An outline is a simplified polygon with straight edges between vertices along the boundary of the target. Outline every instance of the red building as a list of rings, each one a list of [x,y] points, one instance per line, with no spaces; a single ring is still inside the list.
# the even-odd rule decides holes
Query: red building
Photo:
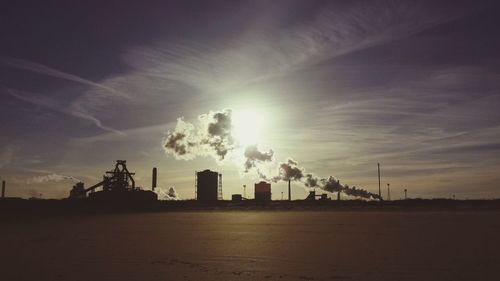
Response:
[[[271,201],[271,184],[263,181],[260,182],[255,184],[255,197],[254,197],[256,201]]]

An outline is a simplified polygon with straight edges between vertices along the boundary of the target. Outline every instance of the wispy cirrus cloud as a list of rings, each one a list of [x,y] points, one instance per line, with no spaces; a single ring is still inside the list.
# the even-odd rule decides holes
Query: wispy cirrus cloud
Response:
[[[56,100],[47,97],[43,95],[16,90],[2,86],[3,92],[12,97],[17,99],[28,103],[46,108],[56,112],[75,117],[94,123],[95,126],[105,131],[115,133],[121,135],[125,135],[122,131],[106,126],[97,118],[89,114],[82,109],[80,110],[73,110],[67,105],[62,104]]]
[[[0,57],[0,64],[13,68],[32,72],[56,78],[62,79],[79,83],[88,86],[99,88],[106,91],[111,94],[119,96],[123,98],[126,96],[112,88],[107,86],[100,83],[95,82],[70,73],[55,69],[46,65],[38,63],[23,59],[8,57]]]
[[[17,147],[9,144],[5,146],[0,150],[0,168],[2,168],[8,166],[13,160],[15,156],[15,153],[17,149]]]
[[[243,32],[233,36],[215,40],[208,39],[200,41],[195,38],[172,41],[157,40],[152,44],[126,48],[121,55],[124,62],[130,66],[130,72],[106,78],[99,83],[108,88],[115,89],[130,96],[130,101],[104,94],[100,88],[90,89],[76,100],[75,104],[87,110],[94,116],[119,113],[118,104],[131,108],[146,120],[141,123],[159,123],[149,116],[152,111],[161,112],[174,107],[169,105],[191,103],[194,98],[212,100],[218,98],[230,96],[234,97],[272,79],[285,79],[288,74],[340,56],[389,41],[405,37],[459,17],[464,13],[451,10],[445,14],[434,11],[432,5],[421,3],[401,3],[393,1],[383,1],[376,4],[369,2],[358,2],[345,6],[327,5],[314,14],[293,25],[287,26],[276,24],[272,18],[273,12],[269,12],[270,18],[259,18],[259,26],[267,26],[256,28],[250,22],[248,29]]]

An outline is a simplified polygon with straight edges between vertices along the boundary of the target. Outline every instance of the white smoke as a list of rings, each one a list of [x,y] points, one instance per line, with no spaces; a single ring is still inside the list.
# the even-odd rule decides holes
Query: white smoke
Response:
[[[32,184],[38,184],[48,182],[58,182],[66,180],[69,180],[75,182],[80,182],[81,180],[76,178],[72,176],[64,175],[53,173],[49,174],[40,176],[36,176],[29,178],[24,181],[24,183],[29,185]]]
[[[212,156],[218,163],[222,164],[229,154],[237,151],[241,151],[241,147],[233,136],[232,109],[226,109],[222,111],[211,111],[198,117],[198,123],[196,126],[179,117],[175,130],[168,132],[162,143],[166,153],[172,155],[177,159],[191,160],[199,156]],[[243,173],[247,173],[254,170],[261,179],[274,182],[283,181],[293,181],[300,182],[307,188],[319,188],[330,193],[337,192],[344,192],[346,195],[368,199],[381,199],[377,194],[371,193],[363,189],[341,184],[339,180],[333,177],[321,178],[311,173],[306,173],[304,168],[299,165],[297,161],[289,158],[285,162],[279,163],[277,171],[271,172],[263,172],[262,166],[267,163],[274,163],[274,151],[272,150],[265,152],[260,151],[256,145],[249,145],[242,150],[243,162],[238,164],[242,167]],[[233,159],[242,159],[237,157]]]
[[[222,162],[230,151],[234,150],[236,146],[235,141],[231,133],[232,127],[231,110],[227,109],[219,112],[215,112],[211,111],[198,117],[198,122],[197,126],[185,121],[181,117],[177,121],[177,125],[174,131],[168,132],[163,142],[163,146],[167,154],[172,154],[177,159],[181,159],[188,160],[193,159],[198,156],[213,156],[217,161]]]
[[[286,162],[280,163],[278,176],[273,177],[272,180],[275,182],[282,180],[283,181],[295,181],[302,182],[307,188],[319,188],[330,193],[338,192],[342,192],[348,196],[359,197],[367,199],[375,199],[379,200],[383,199],[378,194],[372,193],[364,189],[355,187],[356,186],[351,187],[348,185],[342,185],[339,180],[331,176],[326,178],[321,178],[311,173],[306,173],[304,168],[300,166],[297,161],[289,158]]]
[[[159,187],[155,188],[155,193],[157,193],[158,197],[159,200],[176,201],[181,199],[175,189],[172,187],[167,190]]]

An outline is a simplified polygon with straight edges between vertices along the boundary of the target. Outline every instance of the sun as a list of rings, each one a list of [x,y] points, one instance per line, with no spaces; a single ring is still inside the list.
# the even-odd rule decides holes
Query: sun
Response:
[[[262,137],[264,136],[264,132],[266,125],[266,115],[262,112],[255,111],[249,110],[243,110],[239,111],[233,111],[232,121],[233,129],[233,136],[238,142],[240,144],[244,146],[257,144],[262,141]]]

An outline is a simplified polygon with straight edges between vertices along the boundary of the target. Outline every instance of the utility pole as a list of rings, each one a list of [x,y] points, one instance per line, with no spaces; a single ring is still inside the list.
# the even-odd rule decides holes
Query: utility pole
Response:
[[[382,198],[381,193],[381,187],[380,172],[380,163],[377,163],[378,169],[378,180],[379,194],[379,198]]]
[[[387,183],[387,189],[388,195],[387,200],[390,201],[391,200],[390,195],[390,185],[391,184]]]

